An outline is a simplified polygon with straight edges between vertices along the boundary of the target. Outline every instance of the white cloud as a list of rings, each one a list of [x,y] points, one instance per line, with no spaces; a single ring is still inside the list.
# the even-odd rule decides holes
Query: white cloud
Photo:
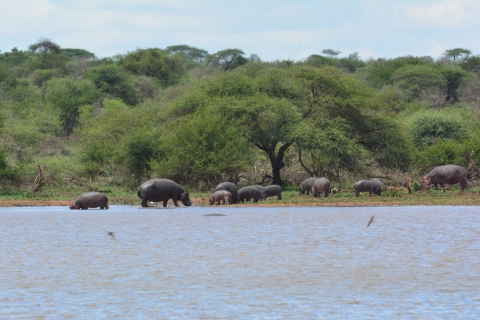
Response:
[[[26,0],[18,0],[14,1],[0,1],[0,34],[23,33],[25,29],[38,27],[38,25],[44,22],[55,12],[57,6],[51,3],[47,0],[32,1]]]
[[[470,49],[477,55],[480,51],[480,37],[477,31],[480,21],[475,15],[480,11],[480,1],[468,0],[404,0],[400,2],[369,0],[343,2],[300,0],[295,2],[279,0],[233,2],[216,0],[135,0],[0,0],[0,33],[2,40],[0,50],[5,51],[15,47],[24,49],[41,37],[48,37],[63,47],[84,48],[102,57],[132,51],[138,48],[158,47],[164,48],[170,45],[186,44],[214,52],[228,48],[239,48],[247,54],[255,53],[265,60],[287,59],[290,54],[292,59],[300,60],[327,48],[342,51],[342,57],[357,51],[365,59],[372,57],[395,57],[408,54],[436,56],[447,48],[461,47]]]
[[[407,16],[418,23],[434,27],[440,27],[444,28],[455,27],[466,27],[474,25],[478,25],[478,15],[480,11],[480,2],[473,0],[446,0],[426,5],[414,5],[406,7],[405,11]]]

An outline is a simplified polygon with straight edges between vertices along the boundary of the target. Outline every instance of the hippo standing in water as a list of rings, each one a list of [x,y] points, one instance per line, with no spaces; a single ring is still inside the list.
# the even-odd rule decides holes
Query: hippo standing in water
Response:
[[[435,189],[438,189],[438,183],[444,190],[444,184],[448,184],[452,185],[458,183],[460,184],[461,190],[468,189],[468,184],[467,182],[470,176],[467,169],[461,166],[455,165],[444,165],[434,168],[433,170],[423,177],[421,181],[422,185],[429,185],[434,184]]]
[[[330,182],[327,178],[321,177],[323,178],[317,178],[314,182],[311,189],[313,197],[317,197],[321,194],[323,198],[328,197],[328,196],[330,189]]]
[[[233,183],[229,182],[223,182],[219,184],[216,187],[215,191],[224,190],[229,191],[232,195],[232,202],[233,204],[238,203],[239,199],[237,186]]]
[[[191,202],[189,196],[186,189],[175,182],[171,180],[167,179],[152,179],[145,182],[138,188],[137,195],[141,199],[141,203],[142,207],[148,207],[147,201],[156,202],[163,201],[163,207],[167,207],[167,203],[169,199],[173,200],[175,206],[178,207],[179,206],[177,201],[179,200],[186,206],[191,206]]]
[[[380,179],[376,178],[369,180],[361,180],[355,183],[354,187],[355,191],[355,195],[359,197],[361,192],[369,192],[369,196],[373,196],[373,194],[381,195],[381,192],[383,187],[383,183]]]
[[[315,177],[311,177],[304,180],[299,186],[299,194],[305,194],[309,195],[312,187],[315,181],[320,178]]]
[[[223,204],[227,204],[227,205],[232,203],[232,194],[228,191],[224,190],[220,190],[215,192],[209,197],[209,204],[212,205],[215,203],[218,204],[220,204],[220,202],[223,202]]]
[[[100,192],[87,192],[79,196],[72,204],[69,208],[72,209],[84,209],[100,207],[100,209],[109,209],[108,203],[108,199],[106,195]]]

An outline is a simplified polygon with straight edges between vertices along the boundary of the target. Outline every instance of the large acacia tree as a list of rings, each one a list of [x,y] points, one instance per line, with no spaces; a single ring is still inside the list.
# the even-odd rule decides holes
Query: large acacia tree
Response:
[[[384,141],[396,133],[394,129],[382,133],[382,140],[377,137],[385,121],[376,115],[377,111],[374,96],[374,91],[360,81],[344,74],[338,69],[331,67],[320,68],[295,66],[288,69],[273,68],[263,69],[253,73],[249,70],[240,68],[231,73],[226,73],[201,81],[197,87],[171,105],[170,110],[171,114],[184,116],[198,112],[208,106],[216,108],[225,118],[234,120],[243,126],[245,135],[254,146],[265,153],[271,164],[273,180],[274,184],[282,185],[281,170],[285,165],[284,160],[287,151],[294,145],[306,151],[315,151],[330,159],[330,164],[339,159],[345,170],[355,170],[364,155],[373,157],[389,154],[388,150],[401,144],[403,140],[390,139],[396,143],[389,145]],[[389,162],[382,162],[388,166]]]

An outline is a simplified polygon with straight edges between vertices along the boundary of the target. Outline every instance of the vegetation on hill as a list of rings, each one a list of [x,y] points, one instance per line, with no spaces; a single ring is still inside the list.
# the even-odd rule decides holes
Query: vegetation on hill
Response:
[[[209,190],[221,181],[231,181],[241,185],[256,183],[296,185],[308,176],[326,176],[337,186],[348,188],[356,180],[377,176],[395,180],[407,176],[416,179],[436,166],[451,163],[469,166],[471,150],[475,150],[472,160],[477,164],[480,156],[476,149],[480,144],[480,57],[463,48],[448,49],[441,58],[407,56],[390,59],[362,60],[356,52],[340,58],[338,50],[326,49],[301,61],[263,61],[255,54],[247,58],[241,49],[229,48],[213,53],[186,45],[140,49],[120,55],[100,59],[84,49],[64,48],[48,39],[41,39],[24,51],[15,48],[0,54],[0,192],[32,189],[39,186],[39,180],[56,187],[82,182],[93,187],[101,182],[134,190],[142,181],[154,177],[170,178],[197,191]]]

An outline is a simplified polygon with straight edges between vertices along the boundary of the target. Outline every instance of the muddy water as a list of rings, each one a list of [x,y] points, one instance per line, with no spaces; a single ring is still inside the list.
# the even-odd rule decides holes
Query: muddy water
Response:
[[[112,206],[110,210],[71,211],[64,207],[0,208],[0,318],[28,319],[38,316],[49,318],[254,318],[432,318],[471,319],[480,317],[480,207],[390,207],[374,208],[274,207],[268,208],[196,207],[172,209],[144,209],[126,206]],[[375,222],[365,228],[372,215]]]

